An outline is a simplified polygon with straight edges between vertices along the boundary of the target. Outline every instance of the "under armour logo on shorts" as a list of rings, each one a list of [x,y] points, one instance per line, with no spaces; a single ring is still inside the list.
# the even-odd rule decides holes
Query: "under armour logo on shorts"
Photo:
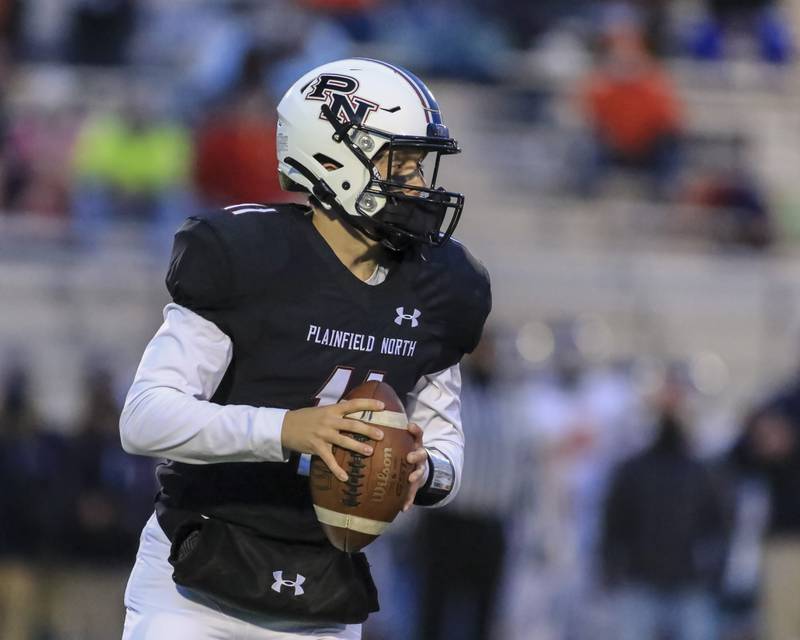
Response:
[[[283,571],[274,571],[272,575],[275,581],[270,588],[279,593],[281,593],[283,587],[289,587],[294,589],[294,595],[297,596],[303,595],[304,591],[301,585],[305,582],[306,578],[298,573],[296,580],[292,581],[283,579]]]
[[[415,308],[412,314],[406,314],[404,307],[397,307],[396,310],[397,316],[394,321],[398,325],[402,326],[403,320],[410,320],[412,328],[416,328],[419,324],[418,318],[421,316],[421,311]]]

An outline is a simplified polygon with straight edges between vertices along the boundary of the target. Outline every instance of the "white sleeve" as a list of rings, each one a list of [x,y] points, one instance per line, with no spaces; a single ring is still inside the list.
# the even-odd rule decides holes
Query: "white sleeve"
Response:
[[[219,405],[208,401],[219,385],[232,359],[233,346],[230,338],[214,324],[182,306],[172,303],[164,308],[164,322],[146,348],[125,402],[120,419],[120,434],[123,448],[130,453],[165,458],[188,463],[283,461],[287,460],[281,446],[281,430],[286,410],[238,405]]]
[[[453,465],[454,477],[453,489],[445,498],[432,506],[437,507],[444,506],[455,498],[461,483],[461,474],[463,466],[464,434],[461,422],[461,404],[460,400],[461,380],[460,366],[456,364],[439,372],[423,376],[407,397],[407,410],[409,421],[417,424],[423,429],[423,443],[426,448],[433,448],[447,457]]]

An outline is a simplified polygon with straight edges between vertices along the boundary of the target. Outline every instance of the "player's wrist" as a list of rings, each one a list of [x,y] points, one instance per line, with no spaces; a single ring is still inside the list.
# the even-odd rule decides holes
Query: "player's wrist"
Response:
[[[425,463],[423,475],[420,481],[420,488],[424,487],[427,484],[428,480],[431,476],[432,465],[430,459],[430,454],[428,454],[426,458]],[[428,451],[426,448],[426,454]]]
[[[280,431],[280,442],[283,449],[287,450],[292,448],[288,445],[291,437],[292,423],[294,417],[294,410],[287,410],[283,418]]]
[[[287,410],[284,415],[280,431],[280,444],[285,454],[289,454],[293,452],[300,453],[304,453],[301,441],[301,431],[300,426],[302,423],[302,415],[301,410]]]
[[[453,465],[447,456],[436,449],[425,447],[428,454],[427,463],[427,477],[415,496],[414,504],[420,506],[432,506],[444,500],[453,490],[455,483],[455,473]]]

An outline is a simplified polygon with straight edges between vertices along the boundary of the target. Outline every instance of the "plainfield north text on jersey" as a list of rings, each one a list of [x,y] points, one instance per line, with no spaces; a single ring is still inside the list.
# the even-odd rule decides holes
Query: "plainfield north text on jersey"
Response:
[[[342,330],[325,328],[310,323],[306,340],[320,345],[356,351],[374,352],[377,341],[374,335],[350,332]],[[413,357],[418,341],[398,338],[392,338],[382,337],[380,343],[379,352],[382,354],[409,357]]]

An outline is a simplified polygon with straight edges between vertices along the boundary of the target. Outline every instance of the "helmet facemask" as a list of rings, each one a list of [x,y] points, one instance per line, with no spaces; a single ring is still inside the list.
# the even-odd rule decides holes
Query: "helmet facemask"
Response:
[[[359,122],[339,122],[326,104],[322,106],[322,115],[333,125],[335,141],[345,145],[367,169],[371,177],[356,201],[355,207],[358,217],[342,212],[344,221],[391,250],[402,251],[415,242],[439,247],[449,239],[457,225],[464,205],[464,195],[436,187],[441,157],[461,152],[459,146],[449,135],[446,126],[435,124],[428,125],[428,136],[408,136],[391,134],[365,126]],[[395,155],[406,150],[422,153],[424,168],[421,173],[427,182],[426,187],[407,184],[410,176],[393,173]],[[386,176],[382,176],[375,165],[375,159],[386,152],[388,165]]]

